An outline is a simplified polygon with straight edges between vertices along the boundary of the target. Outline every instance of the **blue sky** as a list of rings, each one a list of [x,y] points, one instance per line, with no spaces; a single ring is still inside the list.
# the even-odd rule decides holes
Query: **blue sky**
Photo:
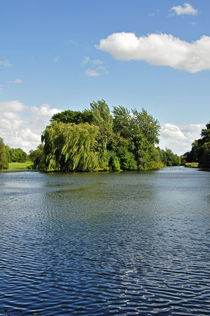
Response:
[[[81,110],[88,107],[91,101],[104,98],[111,107],[121,105],[139,110],[143,107],[158,120],[162,126],[160,144],[163,148],[167,146],[180,154],[190,149],[190,145],[195,138],[199,137],[200,129],[210,120],[210,1],[206,0],[179,1],[167,0],[149,0],[145,1],[135,0],[73,0],[0,0],[0,30],[1,34],[0,67],[0,135],[8,145],[26,149],[35,148],[40,141],[40,135],[51,115],[57,111],[66,109]]]

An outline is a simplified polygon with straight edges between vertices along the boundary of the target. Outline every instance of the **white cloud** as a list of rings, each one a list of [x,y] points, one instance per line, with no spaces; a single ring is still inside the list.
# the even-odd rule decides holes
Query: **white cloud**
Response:
[[[169,123],[167,123],[161,126],[160,137],[160,147],[164,149],[165,148],[169,148],[175,153],[180,155],[185,153],[186,152],[191,150],[191,145],[195,139],[201,138],[200,137],[201,129],[205,127],[205,124],[191,124],[184,126],[179,126]]]
[[[94,77],[98,77],[102,75],[103,73],[108,74],[108,72],[104,66],[101,66],[105,63],[102,60],[98,59],[91,59],[91,58],[87,56],[83,59],[82,64],[85,66],[89,64],[89,67],[92,67],[85,70],[86,77],[87,76]]]
[[[22,82],[22,80],[18,78],[17,79],[13,81],[10,81],[7,83],[12,84],[21,84]]]
[[[85,72],[86,76],[93,77],[99,77],[100,75],[100,73],[93,69],[87,69]]]
[[[188,3],[184,3],[182,7],[181,5],[172,7],[171,10],[172,11],[176,14],[179,15],[196,15],[198,12],[199,11],[194,8]]]
[[[96,48],[109,53],[117,59],[128,61],[135,60],[145,61],[152,65],[165,66],[169,66],[175,69],[186,71],[191,73],[195,73],[204,70],[210,70],[210,37],[204,35],[198,40],[192,43],[184,41],[169,34],[150,34],[147,36],[138,37],[133,33],[127,33],[123,32],[121,33],[113,33],[106,38],[100,40],[100,44]]]
[[[10,111],[15,112],[20,112],[24,110],[25,109],[25,105],[20,102],[21,101],[15,100],[14,101],[10,101],[0,102],[0,112],[6,112]]]
[[[27,106],[16,100],[14,101],[0,102],[0,137],[4,138],[4,143],[12,147],[19,147],[23,148],[27,152],[31,149],[35,148],[40,144],[41,140],[41,134],[44,129],[49,122],[50,118],[56,113],[62,111],[62,110],[50,107],[48,104],[44,104],[40,107],[36,106]]]
[[[40,107],[34,106],[31,107],[31,112],[37,117],[39,118],[42,117],[46,118],[44,117],[50,118],[55,114],[59,112],[60,110],[55,108],[51,108],[50,105],[46,104],[44,104]]]
[[[0,68],[1,66],[6,68],[11,66],[11,64],[8,59],[4,59],[6,60],[0,60]]]

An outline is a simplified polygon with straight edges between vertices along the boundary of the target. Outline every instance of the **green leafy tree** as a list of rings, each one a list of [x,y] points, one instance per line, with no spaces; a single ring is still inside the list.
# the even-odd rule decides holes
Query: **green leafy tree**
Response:
[[[98,100],[100,101],[90,103],[92,115],[93,115],[93,124],[97,126],[99,128],[99,132],[97,136],[96,150],[99,151],[106,151],[107,149],[108,144],[111,140],[112,135],[113,133],[112,129],[113,125],[113,118],[111,114],[108,106],[104,100]]]
[[[201,134],[201,138],[196,140],[193,142],[191,151],[183,155],[183,159],[187,162],[198,162],[200,167],[205,168],[210,168],[210,122],[206,124],[206,128],[202,129]]]
[[[73,124],[87,123],[91,124],[93,120],[93,115],[91,111],[89,110],[85,110],[81,112],[79,111],[74,111],[68,110],[56,114],[52,116],[51,121],[54,121],[66,123],[75,123]]]
[[[0,170],[4,169],[8,169],[8,163],[6,153],[5,146],[2,138],[0,138]]]
[[[33,163],[33,168],[35,169],[39,169],[41,170],[45,168],[44,161],[43,162],[44,156],[43,148],[44,148],[43,144],[41,144],[36,148],[38,149],[32,150],[29,152],[29,158]]]
[[[164,165],[169,166],[179,166],[181,163],[181,158],[177,155],[173,153],[170,149],[166,148],[165,150],[161,150],[161,159],[164,164]]]
[[[142,112],[139,113],[137,110],[133,110],[132,113],[134,115],[135,119],[137,125],[140,130],[141,134],[145,137],[150,144],[158,144],[159,142],[159,138],[158,140],[159,134],[160,126],[157,120],[156,120],[150,115],[149,115],[145,109],[142,109]]]
[[[26,162],[26,161],[28,157],[28,155],[20,148],[10,148],[9,146],[5,146],[7,158],[8,160],[8,162]]]
[[[97,153],[94,152],[95,139],[98,133],[98,129],[96,126],[85,123],[77,124],[52,122],[52,124],[45,129],[42,136],[42,140],[44,143],[44,152],[46,169],[49,171],[57,170],[68,171],[89,171],[96,170],[98,166],[98,160]]]

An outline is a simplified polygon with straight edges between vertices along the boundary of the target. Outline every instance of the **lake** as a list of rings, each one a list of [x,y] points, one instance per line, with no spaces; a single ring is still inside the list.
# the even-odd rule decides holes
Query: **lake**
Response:
[[[210,315],[210,257],[209,253],[210,217],[210,172],[180,167],[170,167],[152,172],[106,173],[96,173],[48,174],[36,172],[14,172],[0,173],[0,315],[115,315],[119,314],[126,315]]]

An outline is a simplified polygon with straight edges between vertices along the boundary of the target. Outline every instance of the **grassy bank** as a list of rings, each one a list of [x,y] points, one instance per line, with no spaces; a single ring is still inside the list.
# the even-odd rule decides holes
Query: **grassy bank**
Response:
[[[193,162],[189,163],[185,163],[185,167],[194,168],[198,168],[199,167],[199,163],[197,162]]]
[[[29,161],[25,161],[27,162],[15,162],[9,163],[9,170],[13,170],[28,169],[32,169],[33,162]]]

